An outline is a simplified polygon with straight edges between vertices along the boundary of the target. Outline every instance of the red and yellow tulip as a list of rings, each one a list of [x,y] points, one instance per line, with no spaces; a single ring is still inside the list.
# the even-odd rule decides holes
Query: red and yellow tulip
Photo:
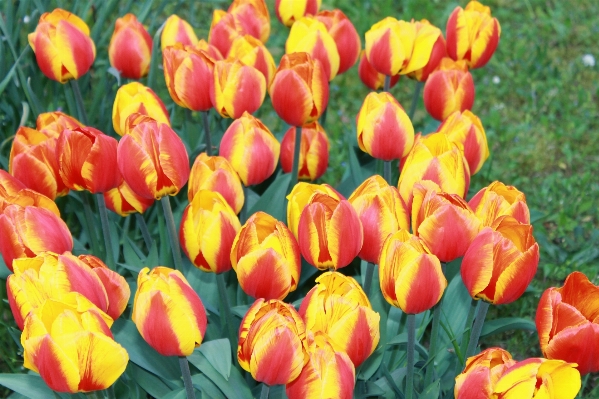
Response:
[[[465,367],[461,374],[455,377],[456,382],[454,390],[455,399],[489,399],[493,398],[494,388],[497,382],[505,372],[507,370],[517,362],[512,359],[511,354],[503,349],[494,347],[485,350],[478,354],[467,359]]]
[[[271,54],[264,44],[259,40],[250,35],[244,35],[236,38],[233,42],[230,49],[228,57],[230,60],[239,59],[243,64],[254,67],[264,75],[267,87],[269,87],[273,80],[276,69],[276,64]]]
[[[255,112],[261,106],[266,94],[266,80],[263,74],[257,69],[252,66],[246,65],[239,60],[224,60],[215,62],[214,69],[214,76],[210,86],[210,99],[215,109],[222,117],[235,119],[240,118],[246,111],[250,114]]]
[[[439,34],[433,46],[427,63],[422,67],[407,74],[407,76],[418,81],[423,82],[427,80],[430,74],[436,70],[443,58],[447,56],[446,42],[441,32]],[[426,19],[414,23],[416,28],[417,32],[425,28],[427,32],[432,32],[430,27],[438,29],[431,25]]]
[[[211,24],[208,42],[212,45],[216,47],[225,58],[228,57],[229,51],[234,40],[238,37],[246,34],[238,19],[236,18],[234,14],[220,10],[214,10],[212,22]]]
[[[177,42],[185,46],[187,45],[194,46],[198,43],[198,39],[192,27],[188,22],[173,14],[167,18],[161,36],[161,50],[164,51],[166,47],[175,45]]]
[[[530,214],[525,195],[513,186],[506,186],[503,182],[495,181],[488,186],[481,189],[468,203],[482,222],[483,226],[491,226],[498,217],[505,215],[511,216],[521,223],[526,224],[530,224]]]
[[[128,117],[132,114],[137,113],[143,115],[149,115],[158,122],[166,124],[170,126],[170,118],[165,106],[162,101],[153,90],[138,82],[131,82],[120,87],[117,91],[113,106],[112,115],[113,126],[116,133],[122,136],[126,131],[126,122]]]
[[[199,50],[201,50],[205,52],[216,61],[221,60],[224,58],[223,56],[218,49],[214,46],[210,44],[205,40],[201,38],[194,47]]]
[[[132,79],[139,79],[148,74],[149,70],[153,43],[152,38],[142,24],[137,19],[135,15],[130,13],[121,18],[118,18],[115,24],[115,29],[109,44],[108,51],[111,66],[120,72],[121,76]]]
[[[264,43],[267,43],[270,33],[270,17],[265,0],[233,0],[228,9],[229,14],[234,15],[243,33],[248,34]]]
[[[333,10],[323,10],[316,15],[316,18],[325,25],[329,33],[335,42],[339,55],[339,68],[337,74],[343,73],[352,67],[356,63],[361,51],[361,40],[354,26],[347,16],[338,8]]]
[[[330,146],[327,134],[319,123],[316,121],[305,125],[300,128],[290,127],[283,137],[281,144],[281,153],[280,155],[281,167],[286,174],[292,172],[296,133],[299,128],[301,135],[298,172],[298,179],[313,181],[321,177],[327,170],[329,158],[329,150]]]
[[[154,203],[154,199],[143,198],[135,193],[123,179],[119,186],[108,191],[103,194],[106,205],[107,208],[112,211],[123,217],[136,212],[142,214]]]
[[[290,28],[294,23],[296,21],[307,15],[315,15],[318,13],[322,0],[275,0],[275,12],[277,17],[281,23]]]
[[[358,69],[358,74],[362,82],[365,85],[372,90],[378,90],[384,88],[385,75],[380,73],[372,67],[367,58],[363,49],[360,55],[360,59]],[[390,88],[394,87],[397,83],[399,81],[400,75],[398,74],[391,77],[390,82]]]
[[[72,129],[78,127],[85,127],[82,123],[73,117],[58,111],[53,111],[39,114],[36,121],[36,129],[50,137],[57,137],[65,129]]]
[[[15,204],[22,207],[29,206],[33,206],[47,209],[60,218],[60,212],[55,202],[46,196],[26,187],[25,185],[5,171],[0,169],[0,213],[4,212],[4,209],[11,204]]]
[[[287,212],[287,224],[297,240],[298,237],[298,228],[301,215],[304,209],[308,204],[312,196],[318,193],[325,194],[339,200],[345,199],[336,190],[327,184],[321,184],[321,185],[299,182],[294,187],[291,192],[286,198],[288,199]]]

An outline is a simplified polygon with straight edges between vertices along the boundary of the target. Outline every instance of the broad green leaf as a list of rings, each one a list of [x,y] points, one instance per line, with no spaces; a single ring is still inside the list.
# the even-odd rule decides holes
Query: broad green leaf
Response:
[[[389,377],[396,386],[402,386],[403,380],[406,376],[406,367],[402,367],[392,371],[388,376],[384,376],[376,380],[375,384],[384,391],[383,395],[386,399],[390,399],[399,398],[403,399],[403,393],[400,392],[401,395],[396,395],[396,394],[390,384]]]
[[[354,392],[354,399],[363,399],[375,397],[380,397],[386,393],[386,392],[373,382],[367,381],[365,383],[364,391],[358,392]]]
[[[231,368],[231,372],[228,381],[216,370],[199,350],[197,350],[188,357],[189,362],[199,369],[201,373],[205,374],[223,393],[228,399],[251,399],[252,395],[239,371],[235,368]],[[192,380],[197,377],[192,375]]]
[[[229,379],[232,362],[231,346],[228,339],[219,339],[203,343],[200,347],[199,350],[216,370],[227,380]]]
[[[419,397],[419,399],[439,399],[440,384],[438,380],[437,380],[427,387],[422,391]]]
[[[26,46],[17,59],[12,67],[4,78],[0,83],[0,95],[1,95],[6,87],[13,77],[13,76],[17,70],[17,68],[21,59],[24,55],[30,48],[30,46]]]
[[[241,306],[236,306],[231,308],[231,312],[235,315],[242,319],[244,319],[243,318],[251,306],[252,305],[239,305]]]
[[[286,210],[287,202],[286,197],[291,179],[291,174],[280,174],[271,184],[262,195],[260,198],[249,211],[247,215],[251,215],[259,211],[262,211],[272,216],[279,221],[286,221]]]
[[[0,279],[6,280],[9,275],[13,273],[8,269],[2,257],[0,257]]]
[[[187,394],[185,388],[182,388],[175,390],[161,397],[161,399],[185,399],[187,398]],[[196,390],[196,396],[200,397],[202,396],[197,396],[198,392]]]
[[[524,318],[517,318],[510,317],[506,318],[502,318],[493,320],[486,321],[483,326],[481,337],[492,335],[507,331],[518,330],[536,331],[536,325],[532,320]]]
[[[358,379],[366,381],[370,379],[376,372],[381,364],[385,350],[385,347],[379,346],[364,362],[359,368]]]
[[[154,397],[162,397],[166,395],[173,390],[169,387],[153,374],[146,371],[142,368],[138,366],[133,363],[130,363],[129,366],[132,378],[150,395]]]
[[[203,374],[197,374],[192,376],[192,382],[195,387],[201,391],[202,398],[221,399],[227,399],[223,394],[213,382],[207,377]],[[181,397],[186,399],[186,396]]]
[[[46,384],[39,375],[27,374],[16,374],[4,373],[0,375],[0,385],[4,386],[20,394],[32,399],[56,399],[54,393]]]

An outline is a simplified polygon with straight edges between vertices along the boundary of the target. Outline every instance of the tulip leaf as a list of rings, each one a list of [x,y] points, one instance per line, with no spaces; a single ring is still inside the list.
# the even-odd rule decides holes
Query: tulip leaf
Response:
[[[199,350],[216,370],[227,380],[229,379],[232,362],[231,346],[228,339],[218,339],[203,343],[200,347]]]
[[[492,335],[507,331],[518,330],[536,331],[536,325],[532,320],[524,318],[507,317],[488,321],[484,323],[482,332],[481,337]]]
[[[438,399],[439,397],[440,386],[440,382],[441,381],[437,380],[427,387],[422,391],[419,397],[419,399]]]
[[[0,279],[6,280],[8,276],[12,273],[7,267],[2,257],[0,257]]]
[[[187,395],[185,388],[179,388],[181,389],[174,390],[163,396],[161,396],[161,399],[184,399],[188,396]],[[213,393],[206,390],[202,387],[202,392],[205,392],[211,396],[209,397],[216,398],[221,398],[218,396],[214,396],[211,394]],[[196,392],[196,396],[201,398],[202,396],[199,395],[197,391]]]
[[[354,189],[360,185],[365,179],[364,174],[362,168],[359,163],[358,159],[355,153],[356,149],[350,142],[349,147],[349,163],[351,176],[353,180],[353,185]]]
[[[354,399],[364,399],[374,397],[380,397],[385,395],[385,391],[376,384],[372,382],[366,381],[363,387],[364,389],[359,392],[354,392]]]
[[[286,197],[291,179],[291,174],[281,174],[274,180],[258,201],[254,205],[249,212],[249,216],[259,211],[265,212],[272,216],[279,221],[286,221],[286,208],[287,204]]]
[[[1,385],[18,393],[32,399],[54,399],[56,398],[53,391],[49,388],[39,375],[27,374],[18,374],[2,373],[0,376],[0,385]]]
[[[374,375],[379,368],[383,359],[385,348],[381,346],[379,346],[364,362],[359,369],[358,375],[358,379],[367,381]]]
[[[404,378],[406,377],[406,367],[401,367],[396,369],[382,377],[375,381],[375,384],[385,392],[385,394],[381,396],[391,399],[396,398],[404,399],[404,396],[402,392],[396,392],[392,384],[396,386],[402,386]]]
[[[129,366],[131,373],[132,378],[136,381],[139,386],[150,395],[154,397],[162,397],[166,395],[172,391],[169,387],[158,378],[154,375],[146,371],[142,368],[138,366],[137,367],[134,363],[130,363]]]
[[[232,306],[231,311],[232,313],[237,316],[241,319],[243,319],[243,318],[251,306],[252,305],[241,305],[233,307]]]
[[[209,378],[202,374],[197,374],[192,377],[192,382],[194,386],[201,391],[203,396],[196,396],[199,397],[208,397],[214,399],[227,399],[223,394],[218,388]],[[185,399],[187,394],[183,390],[183,396],[181,396],[181,399]]]
[[[30,48],[30,46],[26,46],[19,56],[15,62],[12,67],[4,78],[0,83],[0,95],[2,94],[6,87],[13,77],[14,74],[17,70],[17,68],[21,59],[24,55]]]
[[[193,364],[196,367],[218,387],[227,398],[234,399],[251,399],[252,395],[241,374],[236,368],[231,368],[229,379],[227,380],[214,368],[203,354],[198,349],[188,357],[189,362]],[[193,375],[192,380],[195,384],[198,380],[198,375]]]
[[[445,357],[450,355],[449,349],[453,349],[452,340],[460,337],[463,333],[471,302],[471,298],[462,281],[461,277],[458,272],[451,281],[446,289],[441,308],[441,321],[446,327],[439,332],[439,340],[437,346],[436,362],[441,362]]]

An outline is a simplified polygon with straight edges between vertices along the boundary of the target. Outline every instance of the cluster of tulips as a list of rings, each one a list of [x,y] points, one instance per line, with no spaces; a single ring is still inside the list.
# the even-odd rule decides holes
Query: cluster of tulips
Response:
[[[239,333],[229,334],[239,365],[267,387],[284,384],[289,398],[352,398],[358,368],[376,350],[380,337],[380,316],[373,308],[368,297],[376,264],[383,298],[408,315],[408,334],[406,398],[413,395],[415,315],[435,308],[431,345],[437,340],[440,304],[447,286],[444,265],[461,257],[461,280],[474,301],[482,300],[471,331],[464,371],[456,377],[455,398],[574,398],[581,386],[580,375],[599,370],[595,348],[586,345],[599,336],[599,289],[580,273],[570,274],[563,288],[549,288],[541,299],[536,318],[543,357],[516,362],[507,351],[496,347],[475,354],[487,307],[513,302],[523,294],[536,272],[540,258],[524,193],[511,186],[495,181],[466,201],[471,176],[479,171],[490,154],[481,120],[470,111],[474,102],[474,83],[469,69],[485,66],[498,46],[501,29],[489,8],[475,1],[452,11],[445,34],[426,21],[398,21],[390,16],[372,26],[365,36],[365,51],[351,21],[339,10],[319,11],[320,1],[275,0],[277,18],[291,29],[278,69],[265,44],[270,34],[270,18],[264,0],[235,0],[227,11],[215,10],[208,41],[198,39],[189,23],[173,14],[160,28],[164,75],[168,90],[175,104],[203,114],[205,149],[190,165],[186,144],[172,128],[166,106],[154,91],[135,80],[118,88],[111,117],[120,141],[62,112],[40,113],[35,129],[23,126],[15,133],[8,173],[0,170],[0,252],[12,273],[7,280],[8,301],[21,334],[25,367],[39,373],[51,389],[60,392],[87,392],[109,388],[125,370],[130,357],[114,339],[109,326],[125,312],[131,292],[127,281],[115,269],[120,254],[113,254],[108,227],[104,226],[104,261],[94,255],[73,255],[73,238],[54,201],[72,190],[95,194],[101,215],[106,208],[122,216],[142,214],[159,199],[165,211],[176,270],[161,266],[139,272],[131,316],[144,340],[161,355],[187,357],[203,342],[208,320],[201,299],[184,277],[179,247],[201,271],[216,273],[220,289],[224,285],[223,274],[234,268],[241,289],[255,300],[242,320]],[[329,82],[359,61],[358,76],[371,90],[356,118],[358,147],[385,164],[385,176],[374,175],[360,184],[347,199],[330,185],[295,181],[319,179],[327,169],[330,143],[319,120],[328,105]],[[75,81],[91,68],[97,54],[86,23],[67,11],[58,9],[42,15],[36,30],[28,36],[40,68],[47,77],[60,82]],[[139,79],[149,72],[153,40],[133,14],[117,19],[109,48],[110,63],[124,78]],[[245,218],[247,189],[271,177],[279,162],[284,173],[293,173],[285,223],[262,211]],[[415,135],[411,117],[389,91],[402,74],[423,83],[426,111],[442,122],[436,133]],[[283,300],[300,285],[301,258],[323,272],[297,309]],[[278,116],[290,126],[281,143],[253,113],[261,106],[267,91]],[[211,142],[206,113],[213,108],[223,117],[234,119],[218,144]],[[188,183],[188,199],[177,234],[169,200]],[[339,272],[357,257],[369,263],[362,283]],[[399,160],[399,181],[391,182],[391,162]],[[188,375],[182,366],[188,397],[194,396]]]

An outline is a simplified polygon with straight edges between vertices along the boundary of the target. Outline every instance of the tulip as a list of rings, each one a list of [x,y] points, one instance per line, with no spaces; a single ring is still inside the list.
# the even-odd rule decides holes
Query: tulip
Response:
[[[58,8],[50,13],[46,12],[41,15],[36,30],[28,35],[28,41],[35,54],[38,65],[45,76],[60,83],[64,83],[71,79],[77,79],[87,73],[95,59],[96,49],[93,41],[90,37],[90,30],[84,21],[77,16],[65,10]]]
[[[245,186],[258,184],[270,177],[276,168],[280,152],[280,145],[274,136],[266,126],[258,119],[254,117],[245,111],[242,116],[233,122],[225,132],[221,140],[220,149],[220,155],[229,161],[232,167],[237,173]]]
[[[326,272],[316,279],[316,286],[310,290],[302,302],[299,313],[306,323],[306,329],[315,333],[320,332],[328,335],[335,350],[346,352],[356,368],[374,352],[380,338],[380,333],[379,329],[380,315],[373,311],[368,298],[358,283],[352,278],[337,272]]]
[[[198,39],[191,26],[188,22],[173,14],[167,18],[161,36],[161,50],[164,51],[166,47],[175,45],[176,43],[180,43],[184,46],[188,45],[190,46],[194,46],[198,43]]]
[[[223,56],[218,49],[214,46],[210,44],[205,40],[204,39],[200,39],[194,47],[198,50],[201,50],[207,53],[212,59],[216,61],[224,59],[223,58]]]
[[[274,299],[284,299],[289,292],[295,291],[299,282],[301,267],[300,251],[296,240],[285,224],[263,212],[257,212],[251,216],[238,232],[233,243],[231,251],[231,261],[241,287],[246,294],[255,298]]]
[[[496,18],[491,17],[491,11],[489,7],[483,5],[477,1],[470,1],[464,10],[458,5],[451,14],[447,22],[446,32],[447,36],[447,51],[450,57],[455,60],[466,60],[470,69],[479,68],[484,66],[490,60],[498,45],[501,33],[501,28],[499,23]]]
[[[143,115],[149,115],[158,122],[164,123],[170,126],[170,118],[165,106],[158,96],[149,88],[138,82],[132,82],[120,87],[117,91],[113,106],[112,115],[113,126],[116,133],[122,136],[125,132],[125,124],[128,117],[134,113],[139,113]]]
[[[443,58],[440,63],[438,69],[429,75],[429,77],[424,86],[423,97],[426,110],[432,117],[440,121],[444,120],[455,111],[460,111],[471,110],[474,103],[475,95],[475,88],[472,76],[468,70],[465,61],[454,62],[449,58]]]
[[[583,375],[599,371],[598,347],[594,344],[599,337],[599,287],[593,285],[582,272],[574,272],[569,275],[561,288],[551,287],[544,292],[539,302],[536,315],[536,324],[539,335],[541,351],[548,359],[558,359],[578,364],[577,369]]]
[[[465,158],[468,163],[470,171],[472,175],[476,174],[482,167],[485,161],[489,156],[489,152],[486,135],[480,119],[467,109],[463,112],[457,111],[451,114],[439,127],[437,131],[446,134],[451,141],[457,144],[463,150]]]
[[[273,107],[281,119],[292,126],[301,126],[318,119],[327,106],[329,94],[329,88],[326,75],[320,61],[313,59],[308,53],[292,53],[283,56],[269,90]]]
[[[263,74],[266,82],[267,87],[269,87],[273,80],[276,69],[275,61],[269,51],[263,43],[259,40],[250,35],[244,35],[236,38],[233,42],[229,52],[228,58],[231,60],[238,59],[245,65],[251,66],[255,68]]]
[[[239,177],[231,165],[226,158],[219,156],[209,156],[205,153],[200,153],[196,159],[192,167],[189,179],[188,190],[188,201],[192,201],[196,193],[203,189],[214,191],[220,193],[237,215],[240,212],[244,203],[244,193]]]
[[[236,119],[241,117],[245,112],[254,113],[262,105],[266,92],[266,81],[264,76],[257,68],[243,64],[240,60],[233,61],[223,60],[215,62],[214,69],[214,76],[210,86],[210,99],[216,111],[223,117]]]
[[[277,17],[281,23],[288,27],[292,26],[294,22],[307,15],[315,15],[318,13],[322,0],[275,0],[275,12]]]
[[[513,302],[521,296],[524,292],[536,273],[539,260],[539,248],[532,234],[533,229],[531,225],[520,223],[511,216],[501,216],[495,220],[491,227],[484,227],[472,242],[465,254],[462,262],[461,273],[463,282],[473,298],[480,299],[499,305]]]
[[[374,157],[386,161],[403,158],[408,154],[414,143],[414,129],[411,121],[398,101],[390,94],[386,92],[371,92],[367,96],[356,118],[357,130],[357,139],[360,149]]]
[[[239,365],[251,374],[254,379],[269,385],[287,384],[298,377],[304,365],[306,356],[305,327],[304,323],[294,308],[290,305],[275,299],[267,300],[260,298],[249,308],[241,323],[239,334],[239,341],[237,355]]]
[[[412,201],[412,191],[415,184],[422,180],[430,180],[439,185],[442,191],[451,194],[456,194],[463,197],[467,194],[470,181],[470,172],[462,152],[456,144],[452,143],[446,135],[441,133],[435,133],[423,137],[417,136],[411,151],[402,161],[402,168],[398,183],[398,187],[400,194],[409,208]]]
[[[437,256],[441,262],[449,262],[464,255],[481,229],[481,222],[474,214],[466,202],[458,195],[442,192],[437,185],[428,180],[415,184],[412,208],[412,230],[425,244],[429,248],[431,253]]]
[[[494,398],[493,393],[496,383],[507,370],[517,362],[512,359],[511,354],[504,349],[492,347],[476,355],[467,359],[464,370],[455,378],[456,384],[454,390],[455,399]]]
[[[319,178],[326,172],[328,165],[330,144],[326,133],[321,125],[316,121],[302,126],[300,131],[301,137],[300,151],[299,156],[298,178],[313,181]],[[281,167],[286,174],[292,172],[296,133],[296,127],[290,127],[285,134],[281,143]]]
[[[301,18],[292,25],[285,47],[286,54],[302,52],[306,52],[314,59],[320,61],[323,67],[325,77],[330,81],[338,74],[340,59],[335,41],[327,30],[327,27],[315,17],[310,16]]]
[[[154,203],[154,199],[150,199],[144,198],[136,194],[123,179],[119,186],[108,191],[103,194],[106,205],[107,208],[112,211],[123,217],[136,212],[142,214]]]
[[[190,170],[188,157],[184,144],[179,137],[168,125],[154,121],[146,121],[137,125],[120,140],[117,150],[117,160],[119,169],[124,179],[134,192],[141,197],[149,199],[160,199],[166,195],[175,196],[188,180]]]
[[[383,245],[388,236],[402,229],[409,230],[409,216],[408,211],[396,188],[388,185],[386,181],[379,175],[374,175],[363,182],[351,195],[348,200],[356,211],[363,226],[364,242],[358,256],[370,263],[378,264]]]
[[[353,394],[355,383],[355,369],[353,364],[349,358],[343,351],[336,350],[330,339],[324,334],[319,332],[315,334],[315,346],[308,351],[309,359],[299,376],[292,382],[286,385],[286,394],[289,399],[303,399],[330,398],[349,399],[353,398]]]
[[[132,79],[139,79],[148,74],[149,70],[152,50],[152,38],[142,24],[139,22],[134,14],[128,13],[123,18],[118,18],[115,24],[115,28],[108,48],[109,58],[111,66],[120,72],[121,76]]]
[[[150,346],[163,356],[189,356],[201,343],[205,335],[207,323],[207,316],[203,305],[198,295],[180,272],[166,267],[159,266],[151,270],[147,267],[141,270],[138,276],[137,285],[132,314],[132,319],[141,335]]]
[[[482,222],[482,226],[491,226],[496,219],[501,216],[506,215],[512,216],[519,222],[523,224],[530,224],[530,213],[526,201],[525,195],[513,186],[507,186],[501,182],[495,181],[488,186],[480,190],[468,203]]]
[[[212,22],[211,24],[208,42],[219,50],[224,57],[228,57],[229,51],[234,40],[238,37],[248,33],[241,27],[240,22],[232,13],[229,13],[222,10],[214,10]]]
[[[265,0],[233,0],[228,9],[228,13],[233,14],[243,33],[248,34],[264,43],[267,43],[270,33],[270,18],[267,6]]]
[[[435,71],[443,58],[447,56],[446,42],[441,32],[439,30],[439,34],[432,48],[429,60],[423,67],[406,74],[411,78],[424,83],[427,80],[431,73]],[[426,20],[414,23],[418,32],[423,26],[427,26],[427,31],[429,26],[433,26]]]
[[[50,137],[57,137],[65,129],[72,129],[78,127],[86,127],[80,121],[68,115],[58,111],[48,112],[39,114],[36,121],[36,129]]]
[[[55,202],[46,196],[26,187],[26,186],[7,172],[3,170],[0,170],[0,213],[2,213],[6,207],[12,204],[18,205],[22,207],[29,206],[33,206],[47,209],[60,218],[60,212]]]
[[[322,184],[320,185],[300,182],[295,185],[290,194],[286,197],[288,201],[287,210],[287,224],[295,237],[298,238],[298,228],[301,215],[304,209],[308,204],[311,199],[311,197],[317,193],[325,194],[338,200],[345,199],[336,190],[327,184]]]
[[[57,253],[73,250],[73,240],[66,224],[57,216],[49,210],[32,206],[23,207],[16,205],[9,205],[0,216],[0,251],[7,267],[12,271],[12,264],[14,259],[25,257],[33,257],[45,251],[51,251]]]
[[[102,390],[111,386],[125,371],[129,358],[126,350],[114,340],[109,328],[112,323],[112,319],[104,317],[96,308],[82,305],[72,297],[64,301],[48,300],[27,318],[21,340],[24,351],[24,367],[37,372],[53,391],[73,393]]]
[[[316,19],[323,23],[326,27],[328,32],[334,40],[339,54],[339,67],[338,74],[343,73],[349,69],[356,63],[361,51],[361,40],[354,26],[346,15],[338,8],[333,10],[325,10],[320,12],[316,15]]]
[[[231,269],[231,250],[235,237],[241,226],[239,220],[233,210],[219,193],[207,190],[200,190],[195,195],[193,199],[183,212],[179,233],[180,243],[185,253],[194,265],[204,272],[222,273]]]
[[[372,90],[378,90],[384,87],[385,78],[386,78],[384,74],[382,74],[375,70],[369,62],[363,50],[360,55],[360,60],[358,68],[358,73],[361,80],[366,86]],[[394,87],[400,78],[399,74],[391,76],[389,89],[390,88]]]
[[[216,61],[205,52],[191,46],[185,46],[177,42],[175,45],[166,47],[163,52],[163,63],[166,85],[172,99],[179,105],[194,111],[207,111],[212,108],[212,103],[210,99],[210,85],[213,78],[214,62]]]

